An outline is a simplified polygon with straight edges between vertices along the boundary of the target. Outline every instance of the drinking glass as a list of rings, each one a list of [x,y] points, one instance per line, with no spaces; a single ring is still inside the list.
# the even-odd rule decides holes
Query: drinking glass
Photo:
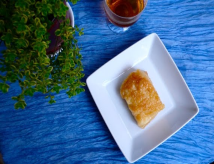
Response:
[[[130,26],[134,24],[140,17],[142,13],[146,6],[148,0],[104,0],[104,7],[108,20],[107,24],[112,31],[118,33],[122,33],[128,30]]]

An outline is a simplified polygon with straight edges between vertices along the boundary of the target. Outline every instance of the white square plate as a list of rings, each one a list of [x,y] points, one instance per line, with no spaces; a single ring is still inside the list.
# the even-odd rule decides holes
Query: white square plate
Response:
[[[175,133],[193,118],[197,114],[199,110],[195,101],[191,93],[182,76],[170,55],[161,41],[157,34],[151,34],[124,51],[97,70],[87,79],[87,84],[95,102],[98,108],[110,131],[119,147],[126,158],[130,163],[134,162],[142,157],[151,151]],[[137,69],[140,69],[148,72],[148,74],[162,101],[165,105],[165,108],[143,129],[139,128],[134,118],[131,114],[125,101],[120,96],[120,86],[125,78],[132,72]]]

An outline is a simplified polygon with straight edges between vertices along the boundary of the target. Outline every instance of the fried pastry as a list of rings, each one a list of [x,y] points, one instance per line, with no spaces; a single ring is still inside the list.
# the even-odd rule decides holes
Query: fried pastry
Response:
[[[164,104],[161,101],[156,90],[155,89],[149,77],[148,76],[147,72],[139,70],[136,71],[131,73],[124,81],[121,86],[120,91],[121,97],[126,100],[127,104],[139,127],[143,128],[164,108]]]

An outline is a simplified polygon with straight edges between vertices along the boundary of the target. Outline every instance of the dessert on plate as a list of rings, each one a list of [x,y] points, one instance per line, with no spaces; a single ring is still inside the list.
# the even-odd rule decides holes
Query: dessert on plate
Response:
[[[120,89],[120,93],[122,98],[125,99],[132,114],[137,122],[138,126],[142,128],[143,128],[165,107],[163,103],[161,102],[160,98],[151,81],[149,77],[147,72],[139,70],[135,70],[137,71],[131,73],[123,82]]]

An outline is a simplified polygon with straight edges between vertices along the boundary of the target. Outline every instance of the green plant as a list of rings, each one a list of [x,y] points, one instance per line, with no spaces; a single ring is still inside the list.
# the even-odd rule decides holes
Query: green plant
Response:
[[[24,108],[26,107],[25,96],[33,96],[35,92],[41,92],[45,94],[46,98],[49,98],[49,103],[54,103],[54,93],[58,93],[62,90],[66,90],[67,95],[71,97],[85,90],[80,86],[86,85],[81,80],[85,74],[82,73],[83,69],[81,61],[82,57],[80,53],[75,36],[76,33],[83,34],[82,30],[79,30],[78,27],[73,28],[73,27],[69,25],[70,20],[65,18],[68,7],[64,5],[63,0],[0,0],[0,38],[4,43],[7,48],[6,50],[2,51],[3,57],[0,61],[0,71],[2,72],[0,76],[0,90],[4,93],[8,91],[10,84],[18,81],[21,88],[21,93],[18,95],[11,98],[17,101],[15,104],[15,109]],[[56,20],[62,20],[60,27],[55,33],[55,34],[63,39],[63,43],[61,45],[62,50],[58,56],[47,56],[46,51],[50,43],[48,30],[51,26],[53,22],[48,17],[52,14]],[[78,0],[71,0],[72,3],[76,3]]]

